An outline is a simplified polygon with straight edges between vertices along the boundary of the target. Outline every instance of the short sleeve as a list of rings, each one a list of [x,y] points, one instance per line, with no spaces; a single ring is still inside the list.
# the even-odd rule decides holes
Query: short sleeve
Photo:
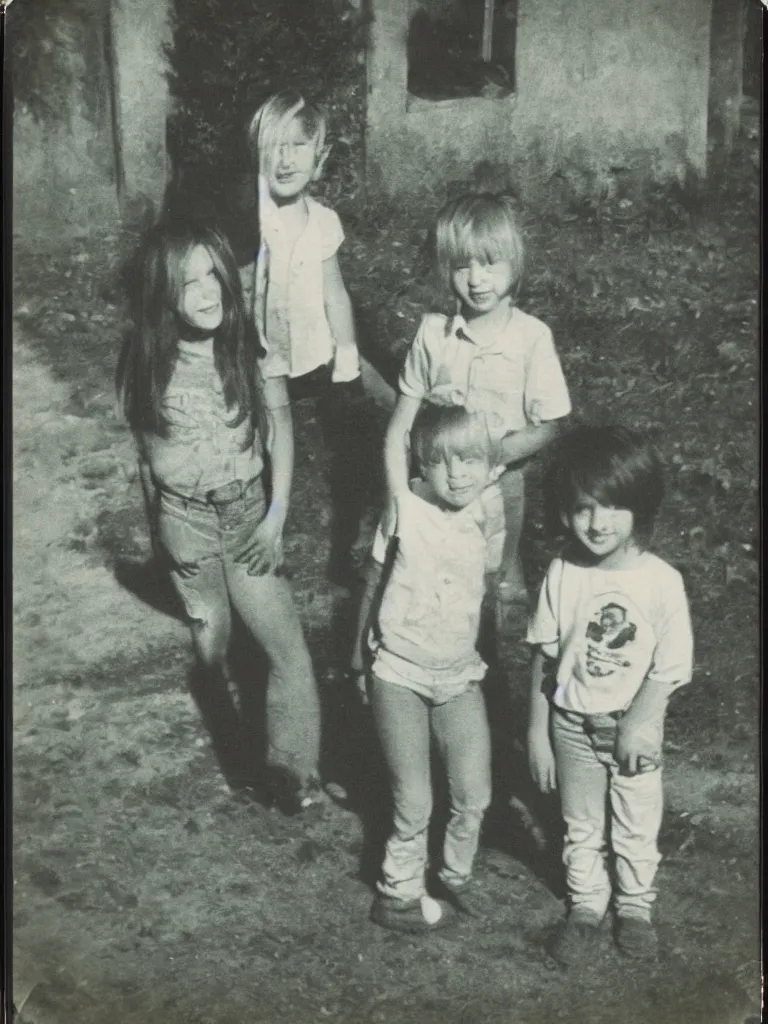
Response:
[[[407,397],[422,399],[430,389],[429,369],[430,359],[427,345],[428,327],[428,318],[424,317],[420,325],[416,336],[407,356],[398,382],[400,392]]]
[[[647,675],[650,680],[675,687],[689,683],[692,677],[693,661],[693,636],[689,608],[682,578],[677,571],[673,570],[674,576],[665,583],[663,594],[663,606],[654,624],[657,640],[652,663]]]
[[[567,386],[551,333],[547,326],[541,323],[541,328],[533,344],[528,360],[525,377],[524,406],[526,418],[532,424],[558,419],[568,415],[571,411],[571,403]]]
[[[550,565],[540,590],[537,605],[529,623],[526,639],[527,644],[540,647],[545,656],[557,660],[560,652],[560,632],[558,619],[559,597],[562,584],[563,566],[562,559],[556,558]]]
[[[332,210],[319,204],[317,205],[320,234],[320,255],[323,262],[336,254],[344,239],[344,232],[338,215]]]
[[[482,527],[486,542],[486,551],[485,572],[497,572],[501,565],[506,531],[505,526],[503,500],[501,489],[497,484],[491,484],[481,495],[484,517]]]

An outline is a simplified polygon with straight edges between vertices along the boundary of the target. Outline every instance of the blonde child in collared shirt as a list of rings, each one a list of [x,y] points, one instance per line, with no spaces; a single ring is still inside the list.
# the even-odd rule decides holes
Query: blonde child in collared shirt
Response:
[[[247,132],[258,181],[260,241],[252,263],[240,270],[246,302],[266,354],[260,363],[264,380],[284,379],[293,400],[311,395],[320,398],[320,417],[332,453],[331,486],[335,516],[332,528],[332,564],[344,559],[355,534],[360,502],[360,473],[349,472],[349,443],[354,434],[351,399],[360,391],[360,365],[352,306],[339,266],[337,254],[345,236],[337,214],[308,194],[309,187],[319,178],[328,154],[325,117],[321,110],[292,89],[271,96],[256,112]],[[347,465],[341,467],[339,451],[344,445]]]
[[[441,278],[451,288],[459,307],[454,317],[433,313],[424,316],[400,377],[398,400],[387,431],[385,446],[385,464],[388,488],[394,501],[407,490],[409,473],[408,434],[422,401],[461,405],[485,413],[494,437],[501,440],[505,471],[499,480],[504,499],[506,539],[497,592],[499,600],[507,604],[527,604],[528,596],[518,549],[524,514],[524,465],[555,437],[558,422],[572,410],[569,396],[549,327],[516,307],[516,299],[523,271],[524,247],[511,199],[502,195],[466,195],[444,206],[436,225],[436,257]]]

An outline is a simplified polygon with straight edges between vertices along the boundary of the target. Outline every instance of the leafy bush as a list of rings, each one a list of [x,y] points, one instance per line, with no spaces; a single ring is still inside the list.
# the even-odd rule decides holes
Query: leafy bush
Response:
[[[334,0],[229,0],[225,5],[205,0],[173,0],[174,44],[169,55],[174,112],[169,125],[169,147],[174,167],[202,166],[213,172],[224,170],[244,171],[248,165],[244,134],[250,118],[260,104],[276,90],[290,86],[306,92],[330,107],[332,138],[349,137],[348,117],[354,118],[353,134],[361,126],[353,104],[338,103],[345,92],[357,93],[363,71],[360,55],[363,27],[350,9],[342,11]]]

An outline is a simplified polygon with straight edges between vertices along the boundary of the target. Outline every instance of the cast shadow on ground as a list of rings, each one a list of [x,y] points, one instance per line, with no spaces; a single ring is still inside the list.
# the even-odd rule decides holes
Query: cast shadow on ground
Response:
[[[361,821],[363,832],[358,877],[373,889],[378,876],[391,821],[391,800],[387,777],[371,714],[339,667],[347,663],[360,595],[360,586],[351,590],[348,599],[337,601],[332,627],[322,636],[309,637],[321,698],[322,730],[321,768],[324,779],[338,784],[348,793],[348,807]],[[524,750],[523,708],[517,706],[496,670],[492,669],[484,686],[492,733],[494,768],[494,799],[485,819],[482,846],[500,851],[531,870],[558,898],[563,895],[557,802],[538,793],[530,780]],[[188,685],[224,777],[232,791],[268,807],[270,800],[264,769],[267,661],[235,617],[230,653],[230,684],[216,686],[198,679],[191,668]],[[157,611],[184,620],[184,615],[164,567],[155,560],[141,562],[124,559],[116,561],[115,574],[119,583]],[[429,845],[437,861],[447,816],[447,786],[439,769],[434,770],[435,810]]]
[[[181,621],[186,621],[183,607],[176,593],[167,568],[160,559],[153,557],[146,559],[119,557],[114,561],[114,574],[118,584],[154,610]]]
[[[484,689],[491,727],[493,755],[493,800],[485,819],[481,847],[502,852],[536,876],[558,899],[565,895],[559,810],[556,798],[539,793],[531,780],[525,752],[525,719],[523,702],[511,695],[498,669],[491,668]],[[325,776],[341,783],[349,795],[351,809],[359,816],[364,832],[359,864],[359,878],[372,888],[380,874],[386,840],[390,831],[392,807],[387,775],[370,708],[362,704],[351,682],[335,682],[321,687],[323,714],[323,764]],[[448,812],[447,783],[436,756],[433,760],[434,812],[430,828],[430,850],[433,863],[439,863]],[[359,595],[352,591],[349,601],[340,603],[330,639],[331,651],[340,652],[349,641],[349,631],[353,629]],[[492,629],[486,623],[483,641],[488,663],[494,662],[486,647],[493,642]],[[317,665],[328,659],[328,637],[324,656],[310,640]]]

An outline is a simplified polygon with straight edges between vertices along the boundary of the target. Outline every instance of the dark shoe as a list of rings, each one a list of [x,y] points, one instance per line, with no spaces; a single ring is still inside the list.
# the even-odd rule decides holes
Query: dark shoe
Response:
[[[408,901],[398,900],[378,894],[373,902],[370,917],[373,922],[390,930],[413,934],[429,932],[441,929],[453,923],[456,918],[456,911],[448,902],[424,896],[419,899]]]
[[[328,781],[322,784],[320,800],[327,798],[337,806],[347,810],[352,809],[353,802],[348,790],[340,783],[336,781]]]
[[[649,921],[634,917],[618,917],[615,926],[615,942],[621,953],[630,958],[651,960],[656,958],[658,954],[658,938],[653,924]]]
[[[283,766],[270,766],[267,770],[267,788],[270,804],[276,806],[284,815],[291,816],[298,814],[321,801],[322,790],[318,781],[312,779],[304,783],[295,772]]]
[[[437,880],[435,888],[438,897],[451,905],[461,914],[476,917],[484,916],[485,910],[480,906],[481,902],[477,886],[470,877],[461,883],[449,883],[441,879]]]
[[[282,766],[271,766],[267,771],[267,784],[268,802],[279,809],[283,814],[294,816],[315,807],[322,806],[332,802],[347,809],[352,805],[347,790],[338,782],[330,782],[323,784],[317,779],[312,778],[303,783],[298,775],[290,769]]]
[[[600,946],[599,919],[571,913],[560,926],[551,945],[550,952],[553,958],[563,966],[569,967],[587,964],[593,959]]]

